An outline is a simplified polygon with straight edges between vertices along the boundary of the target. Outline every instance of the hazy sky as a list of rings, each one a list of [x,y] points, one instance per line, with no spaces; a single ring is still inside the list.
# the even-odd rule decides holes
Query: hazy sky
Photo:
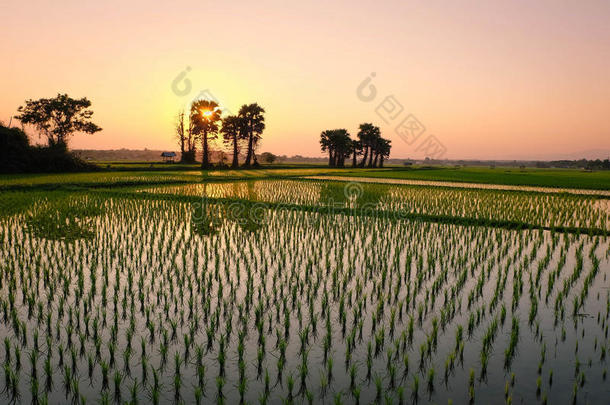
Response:
[[[252,2],[230,1],[27,1],[1,0],[0,119],[6,122],[26,98],[51,97],[61,91],[76,97],[87,96],[93,104],[95,122],[105,130],[94,135],[76,135],[70,144],[74,148],[124,148],[175,149],[171,124],[176,111],[206,89],[233,113],[244,103],[257,102],[267,110],[267,128],[260,151],[319,156],[319,133],[324,129],[347,128],[354,136],[360,123],[369,121],[381,126],[383,135],[393,141],[392,157],[422,157],[429,134],[444,145],[448,158],[516,158],[552,155],[592,149],[610,149],[610,1],[509,1],[505,2],[457,1],[260,1]],[[395,132],[396,125],[411,113],[427,130],[409,145]],[[401,114],[385,123],[376,108],[389,95],[404,108]],[[357,96],[357,87],[372,73],[377,97],[367,102]]]

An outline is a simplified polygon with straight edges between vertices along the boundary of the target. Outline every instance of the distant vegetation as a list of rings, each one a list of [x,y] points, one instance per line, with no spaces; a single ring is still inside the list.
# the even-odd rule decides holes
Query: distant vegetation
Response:
[[[352,140],[347,130],[343,129],[326,130],[321,133],[320,138],[320,144],[323,152],[328,152],[329,156],[329,167],[345,167],[345,160],[351,156],[352,160],[352,167],[383,167],[384,159],[388,158],[390,154],[391,144],[390,140],[382,138],[378,127],[370,123],[365,123],[360,125],[356,140]],[[358,164],[356,156],[362,156],[362,159]]]
[[[15,118],[25,125],[31,125],[35,127],[41,136],[46,136],[49,147],[58,146],[67,146],[68,140],[73,134],[79,132],[92,134],[102,130],[90,120],[94,112],[89,109],[91,103],[87,98],[74,99],[65,94],[59,94],[54,98],[43,98],[36,100],[26,100],[25,105],[18,108],[19,114]]]
[[[24,131],[18,128],[9,128],[0,124],[0,173],[24,173],[47,172],[69,172],[98,170],[97,166],[83,161],[73,154],[68,151],[64,143],[56,144],[52,146],[31,146],[27,136]]]
[[[176,139],[180,148],[182,163],[194,163],[197,152],[197,142],[201,142],[202,161],[201,168],[206,169],[212,168],[210,142],[217,139],[220,135],[231,154],[231,168],[239,168],[239,154],[245,147],[246,153],[243,167],[258,167],[258,160],[255,152],[265,128],[264,108],[255,103],[242,106],[237,115],[222,116],[222,110],[216,102],[204,99],[193,102],[187,117],[184,111],[178,111],[175,128]],[[218,167],[226,166],[226,155],[223,151],[219,156]]]
[[[19,114],[14,117],[21,122],[22,126],[29,125],[34,127],[40,136],[46,137],[47,146],[32,146],[23,129],[6,127],[0,124],[0,173],[81,171],[98,169],[93,165],[87,164],[68,151],[67,146],[69,138],[77,132],[92,134],[102,130],[90,120],[94,112],[89,109],[91,103],[87,98],[74,99],[65,94],[59,94],[53,98],[43,98],[36,100],[26,100],[24,105],[18,108]]]
[[[561,160],[546,162],[537,162],[535,167],[544,168],[554,167],[559,168],[580,168],[588,170],[610,170],[610,159],[601,160],[599,159],[593,160],[581,159],[579,160]]]

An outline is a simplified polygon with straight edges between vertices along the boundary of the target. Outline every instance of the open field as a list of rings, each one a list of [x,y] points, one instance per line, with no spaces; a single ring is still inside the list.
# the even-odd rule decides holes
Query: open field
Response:
[[[373,403],[495,403],[499,400],[515,403],[603,403],[609,394],[607,377],[608,323],[610,319],[610,244],[608,240],[610,201],[603,197],[530,192],[308,180],[299,177],[334,171],[311,168],[244,171],[191,171],[151,172],[106,172],[74,175],[18,176],[2,178],[3,194],[0,217],[0,330],[4,339],[0,359],[4,369],[2,401],[69,403],[153,402],[158,403]]]
[[[0,175],[0,189],[23,188],[46,186],[56,187],[57,185],[98,186],[102,183],[113,185],[201,182],[204,180],[258,178],[276,178],[326,175],[331,176],[361,177],[395,179],[404,179],[505,185],[603,190],[610,190],[610,171],[602,171],[588,172],[570,169],[519,169],[497,168],[493,169],[476,167],[455,168],[445,167],[416,167],[412,168],[392,167],[381,169],[356,169],[350,168],[340,169],[314,165],[273,165],[254,170],[200,170],[198,165],[158,164],[151,171],[150,164],[122,162],[110,167],[117,170],[89,173]]]
[[[223,181],[235,179],[264,178],[276,178],[295,177],[325,174],[337,174],[341,169],[333,169],[313,167],[305,167],[303,168],[263,168],[255,170],[157,170],[150,171],[146,170],[128,171],[109,171],[82,173],[38,174],[0,175],[0,190],[20,189],[53,188],[70,186],[87,187],[118,186],[145,184],[161,184],[194,183],[205,181]]]
[[[345,173],[340,175],[384,178],[441,181],[463,182],[489,184],[496,184],[522,186],[533,186],[566,188],[610,190],[610,171],[601,171],[587,172],[582,170],[570,169],[507,168],[501,167],[492,168],[472,167],[442,167],[414,167],[410,168],[398,167],[391,167],[383,169],[369,169],[365,172],[349,170]]]

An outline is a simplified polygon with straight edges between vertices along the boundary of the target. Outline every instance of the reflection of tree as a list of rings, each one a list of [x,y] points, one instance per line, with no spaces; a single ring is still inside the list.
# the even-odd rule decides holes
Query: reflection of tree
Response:
[[[227,208],[228,213],[227,218],[232,221],[236,222],[241,229],[250,232],[256,232],[264,227],[266,219],[266,212],[267,208],[262,203],[253,204],[244,201],[240,201],[229,204]]]
[[[225,220],[234,222],[242,229],[249,232],[255,232],[263,228],[266,220],[266,212],[268,208],[264,204],[256,203],[257,196],[255,189],[254,181],[248,181],[244,182],[233,182],[231,195],[235,199],[233,202],[219,201],[212,203],[208,200],[207,193],[207,184],[203,184],[202,201],[197,203],[192,204],[193,210],[191,219],[193,232],[203,236],[210,236],[218,233]]]
[[[80,239],[93,239],[96,232],[96,219],[102,212],[101,208],[86,201],[71,201],[62,198],[49,203],[39,209],[35,208],[33,213],[26,219],[27,229],[36,237],[52,240],[59,240],[72,241]]]
[[[193,210],[192,209],[191,220],[192,228],[193,232],[201,236],[209,236],[217,234],[222,224],[222,214],[220,205],[210,204],[205,200],[201,202],[192,204]]]
[[[254,203],[257,199],[257,195],[254,186],[255,181],[245,181],[246,191],[246,199],[232,203],[226,207],[228,219],[237,223],[239,227],[248,232],[256,232],[262,228],[265,222],[266,208],[261,204]],[[234,182],[234,195],[239,196],[238,184]]]
[[[361,206],[365,204],[370,205],[376,205],[387,195],[390,188],[385,185],[380,185],[368,185],[363,188],[363,192],[361,196],[357,199],[357,203]]]
[[[320,186],[319,199],[318,203],[323,206],[336,204],[345,205],[347,204],[348,200],[344,191],[344,184],[337,182],[323,182]]]
[[[325,182],[320,185],[319,204],[325,206],[334,204],[339,206],[355,208],[359,208],[366,204],[368,206],[376,206],[388,193],[389,187],[382,185],[358,183],[357,187],[350,188],[350,184],[342,182]]]
[[[45,197],[41,194],[36,192],[30,192],[26,193],[20,192],[3,192],[0,201],[0,219],[9,217],[15,215],[19,215],[23,214],[34,205],[37,199],[39,200]]]

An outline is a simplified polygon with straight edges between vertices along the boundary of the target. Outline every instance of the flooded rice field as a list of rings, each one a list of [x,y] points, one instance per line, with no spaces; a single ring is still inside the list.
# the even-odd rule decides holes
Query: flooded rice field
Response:
[[[138,192],[194,197],[200,197],[206,200],[231,200],[236,199],[280,205],[296,205],[321,206],[335,208],[354,208],[360,211],[372,210],[390,212],[396,217],[418,215],[467,218],[481,222],[485,220],[506,221],[525,226],[597,228],[603,230],[610,230],[610,198],[529,192],[511,192],[495,190],[422,187],[361,182],[340,182],[316,180],[310,181],[286,180],[251,180],[243,181],[149,187],[137,188]]]
[[[358,177],[323,175],[318,176],[306,176],[305,178],[317,180],[326,180],[356,182],[405,185],[424,186],[478,189],[533,192],[548,193],[563,193],[581,195],[594,195],[610,197],[610,191],[604,190],[551,187],[527,186],[518,185],[498,184],[460,182],[443,181],[421,180],[386,178],[381,177],[373,178]]]
[[[506,229],[501,226],[468,226],[398,217],[364,215],[355,208],[333,212],[296,209],[334,202],[347,209],[371,204],[379,211],[405,210],[445,216],[499,217],[541,225],[609,228],[607,200],[574,196],[500,192],[496,190],[458,190],[364,184],[346,189],[345,184],[317,181],[255,181],[135,189],[121,198],[98,192],[49,192],[42,196],[14,193],[22,208],[0,215],[0,360],[2,367],[0,402],[35,403],[456,403],[607,403],[610,393],[607,379],[610,311],[610,246],[607,234],[537,229]],[[293,209],[282,209],[277,205],[240,204],[244,201],[293,204]],[[193,198],[165,200],[164,195]]]

